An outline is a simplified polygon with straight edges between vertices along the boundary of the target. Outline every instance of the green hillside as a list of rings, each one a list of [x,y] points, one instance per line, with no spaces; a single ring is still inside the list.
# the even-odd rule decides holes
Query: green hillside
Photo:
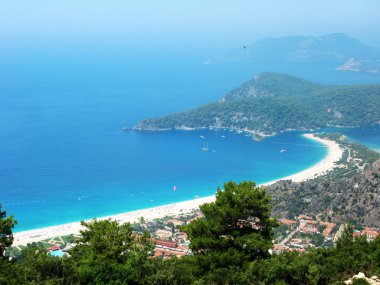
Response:
[[[378,123],[380,119],[380,85],[355,85],[333,86],[320,85],[285,74],[271,73],[263,73],[225,95],[220,102],[205,105],[198,108],[160,118],[148,119],[137,124],[134,128],[142,130],[177,129],[186,128],[212,128],[243,129],[259,134],[267,135],[291,129],[301,130],[308,129],[317,129],[329,126],[360,126]]]
[[[222,100],[232,100],[241,98],[254,97],[263,98],[267,97],[290,96],[302,96],[306,93],[312,92],[322,88],[322,86],[318,84],[309,81],[290,75],[278,73],[274,73],[266,72],[256,76],[252,79],[244,83],[239,87],[231,91],[224,96]]]

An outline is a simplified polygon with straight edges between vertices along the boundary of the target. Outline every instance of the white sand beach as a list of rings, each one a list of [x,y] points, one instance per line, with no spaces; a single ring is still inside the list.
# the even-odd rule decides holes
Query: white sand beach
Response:
[[[312,139],[324,145],[328,149],[328,153],[325,158],[313,166],[302,171],[286,177],[273,181],[265,183],[264,185],[268,185],[280,180],[291,180],[295,182],[299,182],[314,178],[318,176],[322,175],[331,170],[335,167],[336,162],[340,160],[343,154],[343,150],[341,148],[336,142],[329,140],[323,139],[316,137],[312,134],[304,134],[303,136],[309,139]]]
[[[144,217],[147,220],[151,220],[155,218],[161,218],[170,215],[175,215],[188,212],[198,208],[202,204],[214,201],[215,197],[210,195],[209,197],[199,198],[191,200],[140,210],[127,212],[100,218],[98,219],[106,219],[110,218],[116,220],[120,223],[131,222],[136,222],[140,217]],[[266,186],[279,180],[288,180],[290,179],[296,182],[307,180],[323,174],[335,167],[335,163],[340,160],[343,154],[343,151],[339,145],[332,141],[318,138],[311,134],[304,134],[305,137],[318,141],[328,148],[328,153],[325,158],[313,166],[305,170],[287,177],[266,183],[265,184]],[[79,221],[65,224],[43,228],[15,233],[13,245],[26,245],[26,244],[58,236],[73,234],[78,234],[82,228]]]

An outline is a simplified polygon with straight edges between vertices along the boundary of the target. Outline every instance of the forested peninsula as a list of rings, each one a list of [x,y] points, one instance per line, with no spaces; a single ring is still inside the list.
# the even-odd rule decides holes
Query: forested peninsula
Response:
[[[252,133],[254,137],[270,135],[289,130],[302,130],[319,129],[330,126],[355,127],[380,123],[380,84],[362,85],[322,85],[289,75],[277,73],[262,73],[223,96],[219,102],[209,104],[183,112],[168,115],[164,117],[143,120],[133,127],[137,130],[148,131],[183,129],[221,128],[246,131]]]

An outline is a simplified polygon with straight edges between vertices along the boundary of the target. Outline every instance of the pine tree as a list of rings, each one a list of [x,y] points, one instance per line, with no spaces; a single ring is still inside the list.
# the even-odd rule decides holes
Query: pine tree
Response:
[[[14,220],[13,215],[6,217],[7,215],[5,210],[2,210],[2,206],[0,203],[0,258],[6,258],[5,255],[5,251],[8,247],[12,245],[14,239],[13,237],[13,233],[12,231],[17,222],[18,221]]]
[[[228,267],[241,266],[247,262],[268,257],[272,245],[273,235],[272,230],[277,224],[273,218],[270,218],[271,210],[270,198],[264,189],[256,186],[255,182],[243,182],[239,184],[230,181],[224,185],[224,190],[218,189],[215,202],[202,205],[200,208],[204,215],[204,219],[196,219],[183,229],[188,233],[191,242],[190,246],[195,255],[206,271],[209,269]]]

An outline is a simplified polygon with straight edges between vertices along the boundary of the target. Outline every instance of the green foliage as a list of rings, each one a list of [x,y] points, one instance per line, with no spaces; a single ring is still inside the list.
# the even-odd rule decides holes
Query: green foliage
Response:
[[[147,129],[169,129],[184,126],[196,128],[213,127],[221,127],[233,129],[249,129],[269,134],[291,129],[317,129],[331,125],[350,126],[358,126],[372,124],[380,120],[380,85],[321,86],[288,75],[278,74],[275,76],[271,75],[261,83],[254,80],[244,84],[239,88],[234,90],[226,96],[226,101],[206,105],[182,113],[169,115],[162,118],[151,119],[145,120],[138,124],[136,128]],[[254,93],[252,88],[256,88]]]
[[[146,270],[147,274],[145,280],[144,278],[143,284],[155,285],[168,284],[166,285],[185,284],[192,284],[195,279],[195,276],[199,276],[199,266],[193,256],[189,256],[185,258],[181,258],[173,257],[169,259],[165,260],[159,259],[151,259]]]
[[[358,278],[360,279],[354,279],[352,283],[352,285],[370,285],[370,283],[364,279],[362,278]]]
[[[233,90],[227,94],[223,97],[226,100],[235,100],[241,98],[251,97],[294,96],[302,96],[306,93],[316,90],[320,89],[322,86],[309,81],[305,80],[286,74],[277,73],[269,72],[265,72],[260,74],[254,78],[244,83],[239,87]]]
[[[251,261],[258,259],[267,258],[269,254],[268,250],[272,247],[273,229],[277,224],[274,219],[270,218],[271,209],[270,198],[266,193],[264,189],[258,187],[252,182],[243,182],[239,184],[230,181],[224,185],[224,190],[218,189],[215,202],[202,205],[200,208],[205,218],[192,221],[189,225],[182,229],[189,234],[188,235],[191,242],[190,247],[194,253],[198,263],[205,273],[212,271],[209,282],[221,283],[215,277],[224,279],[232,272]]]
[[[77,245],[70,251],[71,259],[75,273],[75,279],[87,284],[92,283],[108,283],[122,280],[125,283],[134,282],[136,283],[143,278],[143,267],[147,260],[149,252],[154,248],[147,233],[141,236],[137,236],[133,234],[130,223],[126,223],[120,226],[116,221],[106,220],[94,220],[90,223],[84,222],[80,222],[86,229],[81,231],[82,238],[77,241]]]
[[[50,256],[48,252],[40,246],[30,245],[27,248],[23,249],[20,256],[18,256],[16,262],[9,263],[6,271],[2,275],[0,269],[0,276],[4,276],[6,282],[2,282],[0,277],[0,284],[61,284],[65,274],[64,263],[65,259]]]
[[[316,135],[322,138],[326,138],[337,142],[344,151],[343,157],[338,163],[340,167],[335,168],[334,170],[316,178],[301,182],[293,182],[289,180],[283,181],[279,181],[271,185],[267,186],[268,191],[272,197],[274,206],[273,213],[276,216],[290,218],[304,213],[308,213],[313,216],[317,216],[321,217],[325,220],[337,223],[349,223],[355,225],[355,229],[360,225],[380,227],[380,221],[377,214],[379,193],[380,185],[380,154],[356,143],[349,142],[346,137],[338,133]]]
[[[85,228],[75,248],[70,251],[71,257],[52,257],[41,245],[29,245],[16,260],[10,261],[0,258],[0,284],[12,285],[17,284],[155,284],[296,284],[337,284],[351,277],[359,272],[363,272],[368,276],[380,274],[380,236],[372,242],[368,242],[364,236],[352,240],[352,228],[346,227],[337,243],[337,247],[313,249],[305,253],[291,252],[269,255],[268,250],[272,245],[272,228],[277,224],[270,216],[270,198],[264,190],[251,182],[236,183],[227,182],[224,191],[218,190],[215,202],[202,205],[201,209],[205,217],[191,222],[185,229],[189,235],[194,255],[180,258],[171,258],[166,260],[148,257],[152,247],[148,235],[137,236],[132,232],[130,224],[118,225],[116,221],[107,220],[82,223]]]
[[[13,241],[13,235],[12,231],[17,222],[13,217],[12,215],[8,217],[6,217],[7,215],[5,210],[2,210],[2,206],[0,203],[0,259],[2,258],[6,258],[5,256],[5,252],[6,248],[12,245]]]
[[[287,284],[331,284],[348,279],[359,272],[364,272],[368,275],[378,274],[380,270],[379,264],[373,262],[376,255],[373,250],[380,250],[379,246],[380,238],[369,244],[364,238],[354,240],[350,245],[339,248],[320,249],[312,250],[303,254],[292,252],[288,252],[273,256],[269,259],[252,262],[246,274],[254,277],[252,278],[253,283],[274,284],[278,282],[283,282]]]
[[[343,230],[338,239],[336,242],[336,245],[338,249],[351,246],[353,242],[353,229],[351,225],[346,225]]]

